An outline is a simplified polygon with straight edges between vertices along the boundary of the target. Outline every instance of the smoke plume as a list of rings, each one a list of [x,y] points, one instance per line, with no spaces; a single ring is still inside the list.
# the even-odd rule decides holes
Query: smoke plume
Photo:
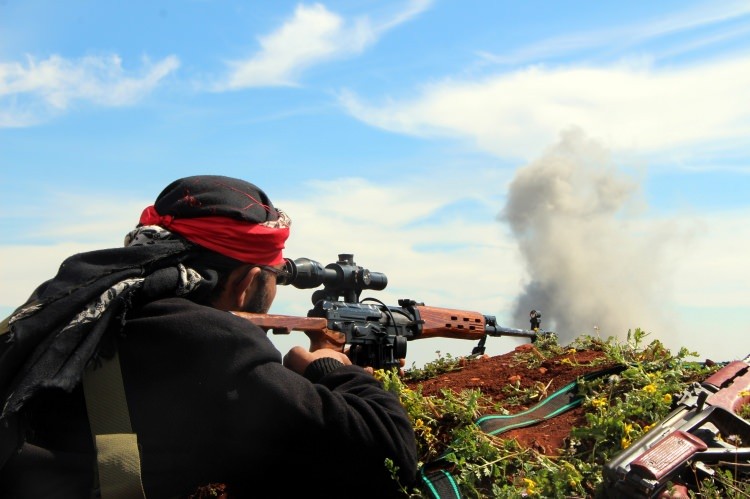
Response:
[[[623,339],[629,329],[642,328],[649,332],[664,326],[662,306],[668,286],[668,269],[663,257],[668,235],[635,216],[642,205],[638,183],[613,165],[607,150],[577,129],[562,132],[560,140],[539,159],[519,169],[510,186],[507,203],[497,219],[508,223],[519,246],[529,280],[515,302],[513,324],[529,324],[529,312],[533,309],[542,312],[541,329],[557,331],[561,341],[569,341],[582,334],[597,334],[605,339],[611,335]]]

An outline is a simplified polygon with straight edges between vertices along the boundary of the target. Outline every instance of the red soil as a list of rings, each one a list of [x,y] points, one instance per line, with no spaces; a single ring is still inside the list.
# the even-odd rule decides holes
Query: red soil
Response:
[[[604,353],[596,351],[578,351],[544,360],[536,367],[530,367],[518,353],[527,356],[540,355],[531,344],[523,345],[508,353],[493,357],[485,357],[466,362],[460,370],[449,372],[424,381],[406,383],[413,388],[421,384],[423,395],[439,395],[441,390],[447,388],[457,392],[466,389],[479,389],[484,395],[501,404],[513,394],[506,388],[517,383],[520,389],[537,388],[542,398],[544,394],[549,395],[583,375],[611,366],[603,363]],[[538,451],[547,455],[560,455],[559,450],[564,448],[571,429],[576,426],[582,426],[585,420],[583,408],[578,407],[548,420],[531,426],[515,429],[499,435],[502,439],[516,439],[521,446],[531,447]],[[504,405],[511,414],[522,412],[539,400],[535,400],[528,405]]]

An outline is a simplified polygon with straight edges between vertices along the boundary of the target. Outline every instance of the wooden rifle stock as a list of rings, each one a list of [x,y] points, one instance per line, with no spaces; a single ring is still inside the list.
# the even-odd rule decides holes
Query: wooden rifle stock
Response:
[[[345,343],[345,336],[341,333],[327,329],[328,322],[326,318],[318,317],[304,317],[269,314],[258,314],[236,311],[232,314],[250,321],[265,331],[271,330],[275,334],[288,334],[292,331],[303,331],[311,340],[310,351],[315,351],[322,348],[327,348],[337,350],[343,350]]]
[[[327,329],[327,319],[320,317],[303,317],[282,315],[249,313],[245,312],[234,311],[233,314],[249,321],[267,331],[271,329],[274,334],[288,334],[292,331],[316,332],[322,332]]]

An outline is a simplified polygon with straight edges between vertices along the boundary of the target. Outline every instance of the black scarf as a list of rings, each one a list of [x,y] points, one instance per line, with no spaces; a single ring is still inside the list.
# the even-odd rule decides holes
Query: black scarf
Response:
[[[172,239],[155,245],[130,247],[89,252],[72,256],[64,261],[55,277],[37,288],[25,305],[18,308],[6,321],[0,331],[0,392],[3,398],[2,418],[19,410],[24,403],[41,388],[57,388],[70,391],[80,382],[83,371],[89,361],[106,343],[101,342],[106,332],[113,333],[120,328],[112,327],[122,322],[126,311],[137,302],[153,300],[162,296],[185,294],[210,286],[212,279],[204,279],[196,272],[181,264],[191,256],[190,244],[181,239]]]

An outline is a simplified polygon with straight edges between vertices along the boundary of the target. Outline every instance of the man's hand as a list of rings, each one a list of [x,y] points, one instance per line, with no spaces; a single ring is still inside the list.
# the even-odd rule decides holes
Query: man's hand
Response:
[[[310,346],[309,350],[312,352],[325,348],[342,351],[345,348],[346,336],[342,333],[326,329],[322,331],[306,331],[305,333],[310,340]]]
[[[289,369],[299,374],[303,375],[309,364],[315,360],[325,357],[329,357],[337,360],[346,365],[352,365],[351,361],[346,354],[340,351],[327,348],[323,348],[311,352],[300,346],[295,346],[284,356],[283,365]]]

